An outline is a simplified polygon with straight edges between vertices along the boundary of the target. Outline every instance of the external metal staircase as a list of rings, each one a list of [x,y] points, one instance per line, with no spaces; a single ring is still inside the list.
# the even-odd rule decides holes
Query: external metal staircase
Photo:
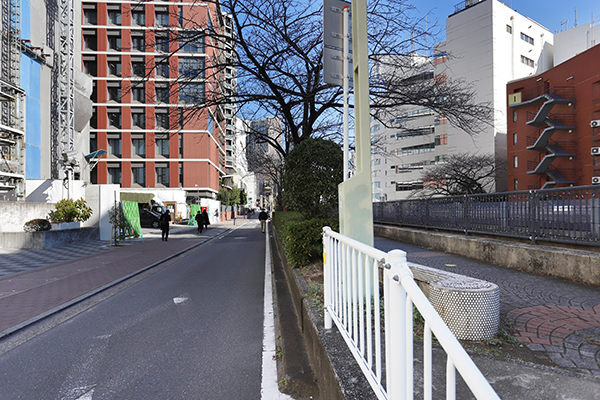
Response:
[[[562,145],[551,140],[555,132],[562,131],[571,131],[575,129],[573,114],[561,114],[555,115],[550,113],[554,106],[560,104],[574,104],[573,87],[548,87],[540,86],[532,92],[523,94],[531,98],[523,98],[521,102],[511,105],[511,107],[543,103],[536,112],[527,112],[527,125],[540,128],[547,125],[535,140],[527,149],[541,152],[546,151],[545,155],[540,154],[537,160],[528,162],[528,174],[546,175],[549,179],[542,188],[551,188],[561,184],[572,184],[577,183],[565,177],[558,169],[551,167],[554,160],[560,157],[575,157],[577,153],[566,151]]]

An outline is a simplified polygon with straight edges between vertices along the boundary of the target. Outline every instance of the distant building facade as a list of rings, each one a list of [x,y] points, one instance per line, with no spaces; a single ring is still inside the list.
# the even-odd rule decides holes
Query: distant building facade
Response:
[[[219,189],[219,178],[233,169],[234,122],[235,110],[233,106],[207,107],[198,112],[207,92],[231,94],[235,92],[235,72],[231,67],[218,72],[211,69],[211,59],[226,63],[226,57],[232,57],[221,42],[217,46],[208,34],[204,36],[198,33],[209,27],[224,35],[232,35],[232,23],[229,16],[222,13],[216,2],[174,2],[119,3],[100,1],[82,2],[83,25],[82,30],[83,69],[94,78],[94,113],[90,138],[90,151],[105,150],[108,154],[101,158],[91,174],[91,183],[118,184],[123,188],[143,188],[185,191],[190,202],[196,202],[199,198],[214,198]],[[209,77],[220,77],[217,82]]]
[[[510,82],[507,86],[508,97],[507,106],[509,113],[507,121],[509,135],[508,152],[508,174],[509,190],[527,190],[558,187],[582,186],[600,183],[600,68],[600,46],[596,45],[575,55],[579,48],[557,46],[562,42],[557,41],[556,54],[560,54],[561,63],[544,72],[528,78]],[[566,39],[574,39],[573,32],[565,31]]]

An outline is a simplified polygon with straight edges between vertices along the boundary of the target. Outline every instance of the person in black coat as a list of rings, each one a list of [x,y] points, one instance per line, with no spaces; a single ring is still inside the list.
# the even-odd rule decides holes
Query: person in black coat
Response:
[[[202,215],[204,220],[204,224],[207,229],[210,223],[208,214],[205,208],[202,212]]]
[[[258,217],[259,220],[261,225],[261,232],[265,233],[265,228],[266,222],[268,218],[268,214],[264,211],[266,210],[261,210]]]
[[[169,230],[171,218],[168,208],[161,216],[159,221],[161,232],[162,230],[162,240],[164,241],[168,241]]]
[[[197,226],[197,230],[198,234],[202,233],[202,232],[204,225],[204,217],[202,212],[198,211],[194,219],[196,220]]]

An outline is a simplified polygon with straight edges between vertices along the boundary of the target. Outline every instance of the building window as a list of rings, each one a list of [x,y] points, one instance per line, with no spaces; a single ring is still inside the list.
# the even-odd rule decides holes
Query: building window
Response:
[[[96,31],[94,30],[83,30],[83,40],[84,48],[87,50],[97,51],[97,38]]]
[[[143,109],[132,109],[132,127],[136,127],[141,129],[145,129],[145,113]]]
[[[166,6],[155,6],[155,26],[162,27],[168,27],[169,25],[169,14],[168,7]]]
[[[107,110],[107,116],[109,125],[115,128],[120,129],[122,125],[121,122],[121,114],[120,109],[113,109],[111,108]]]
[[[169,168],[167,163],[156,163],[156,183],[160,185],[167,186],[169,186]]]
[[[204,83],[187,83],[179,82],[179,102],[187,104],[196,104],[203,103],[205,98],[205,87]]]
[[[373,187],[377,189],[381,187],[381,184],[378,180],[377,182],[373,182]]]
[[[179,33],[179,47],[182,52],[195,53],[204,53],[205,49],[205,42],[204,33],[200,31],[185,31]]]
[[[168,109],[158,109],[158,107],[155,111],[155,115],[156,125],[157,128],[169,129],[170,127],[169,116]]]
[[[132,75],[135,76],[141,77],[145,77],[146,73],[145,66],[145,62],[143,57],[133,57],[131,58],[132,70]]]
[[[517,145],[517,133],[513,133],[513,145]]]
[[[513,122],[517,122],[517,111],[515,110],[513,110]]]
[[[448,138],[447,134],[443,134],[445,135],[439,135],[434,138],[434,142],[436,146],[441,145],[447,145],[448,143]]]
[[[178,137],[179,147],[178,145],[179,157],[182,158],[183,158],[183,133],[179,133]]]
[[[97,76],[97,65],[96,56],[94,55],[84,55],[82,56],[83,60],[84,71],[85,73],[95,77]]]
[[[156,76],[164,77],[165,78],[169,78],[169,65],[168,61],[164,61],[156,63]]]
[[[535,66],[535,62],[533,60],[526,57],[522,55],[521,56],[521,62],[526,65],[532,67],[534,67]]]
[[[121,168],[120,164],[109,163],[107,168],[108,172],[108,184],[121,184]]]
[[[518,183],[518,179],[514,179],[514,190],[517,191],[519,190]]]
[[[141,26],[145,26],[145,13],[143,9],[141,10],[132,9],[131,14],[132,20],[132,24],[135,25]],[[132,7],[134,6],[132,3]]]
[[[108,18],[108,23],[114,25],[121,25],[121,8],[120,4],[108,4],[107,6]]]
[[[132,163],[132,182],[134,185],[138,185],[144,187],[145,185],[145,168],[143,163]]]
[[[179,57],[179,76],[187,78],[201,78],[205,77],[205,62],[203,58],[197,58],[185,57],[187,58]]]
[[[121,32],[119,31],[108,30],[107,33],[108,45],[108,49],[110,50],[121,51]]]
[[[145,142],[145,138],[143,134],[132,134],[132,154],[141,157],[145,157],[145,149],[146,151]]]
[[[143,82],[132,82],[131,93],[132,91],[132,101],[138,102],[141,103],[145,103],[145,83]]]
[[[506,31],[510,34],[512,34],[512,26],[507,24],[506,27]]]
[[[161,83],[157,82],[156,84],[155,82],[156,102],[159,103],[169,103],[170,101],[169,87],[168,83]]]
[[[534,39],[527,35],[521,32],[520,36],[522,40],[523,40],[532,45],[534,44]]]
[[[120,77],[121,75],[121,58],[118,56],[108,56],[107,58],[108,70],[109,74],[115,76]]]
[[[156,134],[155,138],[156,156],[160,156],[168,158],[170,154],[169,150],[169,135],[167,134]]]
[[[107,140],[108,146],[107,152],[109,156],[110,155],[117,157],[121,157],[121,141],[120,134],[108,134]]]
[[[131,31],[132,49],[132,50],[136,50],[142,52],[146,51],[145,50],[145,36],[144,31]]]
[[[168,52],[170,51],[169,44],[169,39],[167,34],[162,32],[157,32],[155,35],[155,50],[158,52]]]
[[[514,168],[518,168],[518,158],[519,157],[515,156],[513,158],[513,164]]]
[[[183,169],[183,164],[181,161],[179,164],[178,162],[179,168],[179,187],[183,187],[183,176],[184,178]]]
[[[108,100],[111,101],[119,103],[121,102],[121,86],[120,82],[112,82],[108,81],[107,84],[108,96]]]
[[[82,7],[83,9],[83,16],[84,24],[96,25],[97,23],[97,13],[96,4],[90,3],[83,3]]]

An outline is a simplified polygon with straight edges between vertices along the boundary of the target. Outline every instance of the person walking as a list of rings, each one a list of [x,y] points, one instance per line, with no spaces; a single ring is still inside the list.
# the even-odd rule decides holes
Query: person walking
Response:
[[[205,208],[202,212],[203,219],[205,227],[206,228],[208,228],[208,226],[210,223],[208,214]]]
[[[197,225],[197,232],[198,234],[202,233],[202,232],[204,225],[204,217],[203,215],[199,210],[195,216],[195,218]]]
[[[168,241],[169,231],[171,218],[169,210],[167,209],[161,216],[159,221],[161,232],[162,230],[162,241]]]
[[[266,213],[264,209],[263,208],[259,214],[258,218],[260,222],[261,226],[261,232],[263,233],[265,232],[265,228],[266,222],[268,218],[268,214]]]

